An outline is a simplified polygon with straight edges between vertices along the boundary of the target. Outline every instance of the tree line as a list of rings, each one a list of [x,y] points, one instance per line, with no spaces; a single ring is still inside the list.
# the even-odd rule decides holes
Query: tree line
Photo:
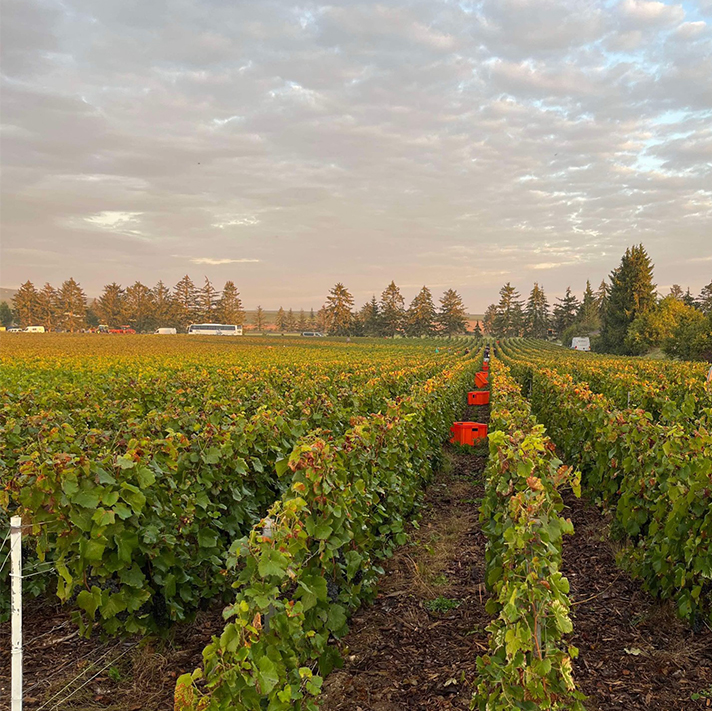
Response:
[[[0,321],[1,325],[44,326],[47,330],[80,331],[103,324],[111,328],[128,326],[139,332],[151,332],[159,327],[173,327],[184,332],[189,324],[201,322],[244,325],[246,317],[239,291],[233,281],[227,281],[219,292],[206,276],[203,286],[198,288],[187,274],[171,289],[160,280],[153,288],[137,282],[125,288],[115,282],[105,286],[100,297],[89,303],[81,286],[71,277],[57,289],[48,283],[38,290],[30,280],[22,284],[12,300],[12,308],[5,302],[0,303]],[[454,289],[446,290],[436,309],[430,290],[424,286],[407,308],[399,288],[392,281],[377,300],[375,296],[359,310],[354,310],[354,297],[340,282],[331,289],[323,306],[316,313],[312,308],[308,314],[303,309],[298,313],[280,307],[276,317],[276,329],[281,332],[316,331],[337,335],[372,336],[425,336],[439,334],[452,335],[466,331],[468,321],[462,299]],[[265,330],[267,319],[264,310],[258,305],[250,324],[258,331]]]
[[[399,287],[392,281],[377,300],[375,295],[358,310],[354,310],[355,302],[349,290],[340,281],[331,289],[324,305],[318,314],[320,327],[330,334],[344,336],[394,337],[398,336],[419,337],[439,335],[450,336],[466,332],[468,323],[467,313],[460,295],[453,289],[446,290],[441,297],[437,309],[433,301],[432,292],[424,285],[407,307]]]
[[[110,327],[129,326],[139,332],[150,332],[159,327],[173,327],[184,331],[189,324],[202,321],[241,325],[244,320],[244,311],[239,293],[233,281],[227,281],[221,292],[217,291],[208,278],[200,289],[196,286],[187,274],[171,289],[160,280],[154,287],[149,287],[138,281],[125,288],[115,282],[105,286],[100,297],[89,304],[82,288],[73,278],[68,279],[57,289],[48,283],[38,290],[29,280],[20,286],[12,301],[12,310],[5,303],[0,315],[0,321],[17,323],[21,326],[40,325],[49,330],[79,331],[102,324]]]
[[[689,288],[685,291],[678,285],[673,285],[668,295],[660,296],[653,281],[654,266],[642,244],[627,249],[619,264],[594,292],[588,279],[581,299],[577,298],[568,286],[564,295],[551,308],[541,284],[535,283],[525,303],[514,286],[508,282],[499,291],[499,302],[488,307],[483,318],[484,332],[497,337],[526,336],[536,338],[558,338],[567,346],[575,336],[590,336],[593,350],[622,355],[642,355],[658,347],[672,357],[712,360],[712,282],[705,286],[697,297],[693,296]]]

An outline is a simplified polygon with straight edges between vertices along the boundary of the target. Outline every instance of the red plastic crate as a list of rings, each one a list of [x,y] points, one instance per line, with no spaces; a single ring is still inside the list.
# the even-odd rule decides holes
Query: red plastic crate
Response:
[[[487,437],[487,424],[472,422],[455,422],[450,429],[454,436],[449,441],[454,444],[467,445],[473,446],[477,439],[483,439]]]
[[[475,374],[475,387],[482,388],[486,386],[488,382],[488,374],[486,371],[482,371]]]
[[[489,404],[490,400],[490,392],[485,390],[486,391],[472,391],[468,393],[468,405],[485,405]]]
[[[482,370],[484,371],[488,371],[489,369],[489,364],[488,362],[484,362],[482,366]]]

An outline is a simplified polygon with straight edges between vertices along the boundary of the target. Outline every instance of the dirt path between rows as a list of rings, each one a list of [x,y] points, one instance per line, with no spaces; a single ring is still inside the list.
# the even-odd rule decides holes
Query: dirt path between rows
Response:
[[[194,622],[175,626],[166,639],[151,638],[126,640],[110,639],[102,641],[98,633],[87,640],[80,637],[68,611],[49,599],[28,601],[23,612],[24,642],[24,710],[31,711],[164,711],[172,711],[175,680],[179,674],[194,669],[202,663],[202,651],[213,635],[220,634],[224,626],[220,607],[199,614]],[[10,655],[4,652],[10,648],[9,623],[2,623],[0,630],[0,710],[9,709],[10,683]]]
[[[712,707],[712,631],[705,626],[696,634],[675,615],[671,605],[658,603],[615,564],[614,546],[609,540],[607,523],[596,507],[583,500],[578,500],[569,492],[564,497],[576,533],[564,540],[562,571],[570,582],[574,630],[570,641],[581,650],[574,667],[574,677],[580,690],[589,697],[585,704],[587,711],[687,711]],[[691,697],[706,691],[699,700]]]
[[[400,711],[469,709],[476,657],[486,650],[488,616],[484,608],[487,597],[484,588],[484,538],[478,522],[478,508],[483,491],[481,474],[486,457],[446,449],[446,466],[426,492],[425,506],[418,527],[410,527],[409,543],[399,548],[386,564],[377,600],[354,614],[349,633],[342,642],[345,665],[327,676],[320,706],[324,711]]]

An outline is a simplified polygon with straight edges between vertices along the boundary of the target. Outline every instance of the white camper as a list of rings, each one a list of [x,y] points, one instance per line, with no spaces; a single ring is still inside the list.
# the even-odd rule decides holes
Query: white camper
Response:
[[[571,347],[573,350],[584,351],[590,351],[590,341],[589,337],[574,337],[572,340]]]
[[[177,329],[173,327],[161,327],[155,330],[154,334],[161,335],[177,335]]]
[[[25,332],[32,333],[45,333],[46,331],[45,327],[43,326],[27,326],[24,330]]]

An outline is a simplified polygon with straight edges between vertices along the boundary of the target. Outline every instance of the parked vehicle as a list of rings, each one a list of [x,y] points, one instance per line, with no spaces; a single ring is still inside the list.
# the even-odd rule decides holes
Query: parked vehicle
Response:
[[[24,332],[33,333],[45,333],[46,331],[45,327],[43,326],[27,326],[24,330]]]
[[[309,332],[303,332],[301,335],[304,337],[324,337],[324,334],[319,332],[311,332],[307,331]]]
[[[159,335],[176,335],[178,329],[171,327],[160,327],[155,330],[154,334]]]
[[[202,324],[191,324],[188,328],[188,334],[197,335],[218,335],[239,336],[243,335],[243,327],[235,325],[221,324],[204,323]]]
[[[590,351],[590,341],[589,337],[574,337],[572,340],[571,347],[572,349],[582,351]]]
[[[136,332],[134,329],[127,325],[123,325],[113,329],[109,329],[109,333],[114,334],[135,334]]]

